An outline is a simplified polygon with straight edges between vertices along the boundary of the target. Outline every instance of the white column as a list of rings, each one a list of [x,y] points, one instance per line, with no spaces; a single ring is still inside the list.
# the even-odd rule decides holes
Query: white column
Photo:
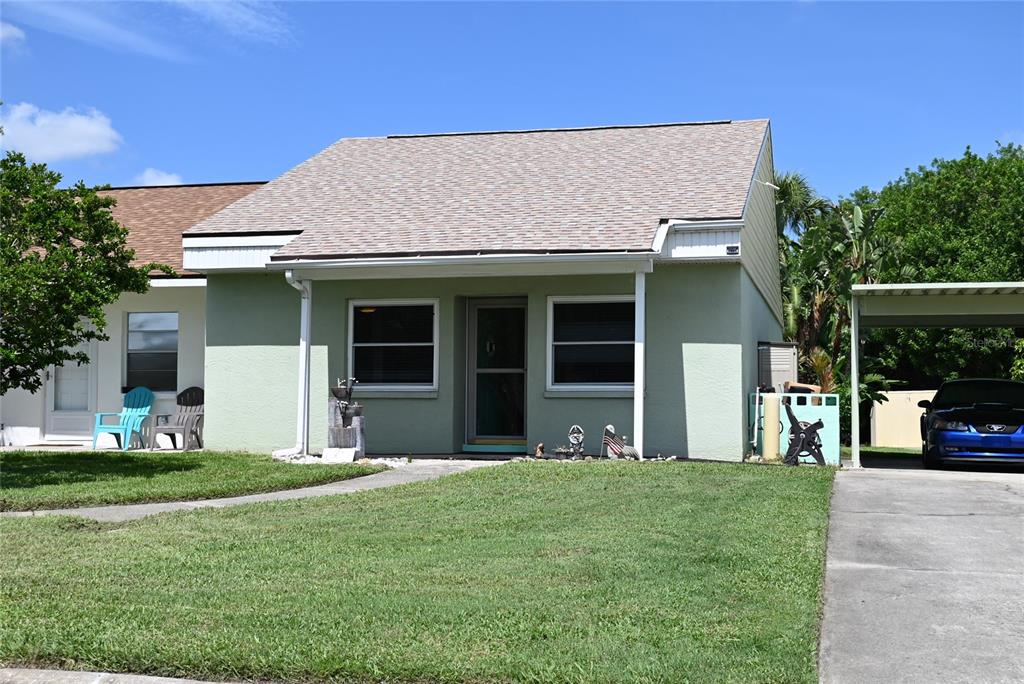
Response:
[[[859,394],[859,302],[856,295],[852,293],[850,307],[850,376],[851,398],[851,438],[852,468],[861,468],[860,455]]]
[[[643,459],[644,434],[645,364],[645,321],[646,299],[645,272],[636,272],[635,277],[635,310],[634,351],[634,387],[633,410],[633,446]]]
[[[296,446],[300,454],[307,454],[309,449],[309,404],[310,370],[311,307],[312,288],[310,280],[299,281],[301,296],[300,303],[300,325],[298,379]]]

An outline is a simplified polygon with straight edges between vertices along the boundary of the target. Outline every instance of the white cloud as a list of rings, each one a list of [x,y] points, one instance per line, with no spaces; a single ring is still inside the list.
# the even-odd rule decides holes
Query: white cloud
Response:
[[[139,22],[137,17],[129,13],[128,3],[38,2],[6,2],[5,7],[8,16],[13,16],[23,23],[31,25],[39,29],[117,51],[136,53],[174,61],[185,61],[185,55],[175,47],[165,44],[126,26]]]
[[[169,0],[165,2],[87,2],[3,0],[5,16],[26,25],[111,50],[149,56],[170,61],[184,62],[193,60],[194,51],[190,46],[193,32],[186,19],[191,18],[212,27],[218,38],[225,35],[235,39],[279,44],[292,41],[292,27],[285,13],[273,3],[259,0]]]
[[[117,150],[122,141],[121,135],[114,129],[109,118],[97,109],[77,110],[68,107],[59,112],[45,110],[28,103],[19,103],[9,107],[6,112],[0,112],[0,122],[5,134],[0,140],[0,146],[21,152],[33,161],[48,162],[109,153]]]
[[[24,44],[26,37],[24,31],[15,25],[5,22],[0,21],[0,45],[7,47],[17,47]]]
[[[182,177],[178,174],[167,172],[155,168],[149,167],[134,177],[135,184],[149,186],[176,185],[182,184]]]
[[[247,0],[173,0],[176,5],[236,38],[275,43],[280,43],[291,39],[291,30],[285,14],[271,2]]]

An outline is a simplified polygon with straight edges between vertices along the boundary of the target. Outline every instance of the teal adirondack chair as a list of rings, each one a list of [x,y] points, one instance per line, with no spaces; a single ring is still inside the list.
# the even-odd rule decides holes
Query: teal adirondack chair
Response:
[[[143,423],[149,415],[154,399],[154,393],[145,387],[136,387],[126,394],[123,401],[123,410],[119,413],[97,413],[95,417],[95,425],[91,447],[95,449],[98,436],[103,433],[110,433],[114,435],[119,447],[124,451],[128,448],[132,434],[138,433],[140,444],[144,444],[141,432]],[[118,420],[114,423],[104,423],[104,418],[115,415]]]

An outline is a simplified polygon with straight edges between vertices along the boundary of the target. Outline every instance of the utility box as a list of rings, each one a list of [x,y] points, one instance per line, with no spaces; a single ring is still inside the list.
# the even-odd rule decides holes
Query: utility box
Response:
[[[772,387],[778,393],[785,392],[788,383],[796,383],[798,379],[798,355],[795,343],[779,342],[767,342],[759,341],[758,346],[758,386],[762,388]]]

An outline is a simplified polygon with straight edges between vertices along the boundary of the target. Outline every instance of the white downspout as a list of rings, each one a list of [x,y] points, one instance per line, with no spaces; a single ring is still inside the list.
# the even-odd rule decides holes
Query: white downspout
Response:
[[[288,283],[300,292],[300,320],[297,409],[296,442],[294,449],[295,455],[303,455],[308,454],[309,446],[309,409],[310,363],[311,314],[312,289],[310,280],[296,280],[293,270],[285,270],[285,278]]]
[[[851,440],[852,468],[861,468],[860,450],[859,395],[859,302],[856,294],[852,292],[850,306],[850,378],[851,400]]]
[[[645,272],[635,272],[635,286],[634,377],[633,420],[633,445],[642,461],[643,456],[644,436],[645,363],[645,325],[646,299]]]

